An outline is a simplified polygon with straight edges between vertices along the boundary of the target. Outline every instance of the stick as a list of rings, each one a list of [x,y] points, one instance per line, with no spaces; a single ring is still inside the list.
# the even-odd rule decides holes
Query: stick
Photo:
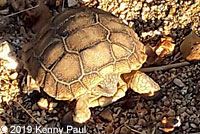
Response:
[[[40,122],[39,122],[26,110],[19,102],[15,101],[27,114],[39,125],[42,126]]]
[[[188,62],[180,62],[182,63],[178,63],[166,65],[157,67],[151,67],[145,68],[141,68],[140,71],[145,72],[150,72],[162,70],[168,70],[172,68],[175,68],[189,65],[191,64]]]
[[[26,11],[31,10],[35,8],[39,7],[39,5],[36,5],[36,6],[22,10],[18,12],[10,14],[6,16],[4,16],[1,18],[0,19],[0,20],[13,16],[21,13]]]

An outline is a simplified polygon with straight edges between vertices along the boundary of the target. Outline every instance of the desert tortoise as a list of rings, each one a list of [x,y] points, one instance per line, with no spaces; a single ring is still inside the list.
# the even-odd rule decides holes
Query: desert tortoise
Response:
[[[134,91],[142,94],[147,93],[151,94],[160,89],[159,85],[146,75],[138,70],[146,60],[147,56],[145,53],[145,47],[138,39],[138,37],[132,29],[124,24],[117,18],[110,14],[98,9],[86,8],[79,8],[67,10],[52,19],[37,35],[35,39],[24,47],[23,59],[25,66],[25,68],[28,72],[37,82],[38,86],[42,87],[45,92],[52,97],[58,100],[67,100],[71,101],[75,99],[77,100],[74,115],[74,122],[82,123],[88,120],[91,116],[90,107],[103,106],[107,105],[123,97],[128,88],[133,89]]]

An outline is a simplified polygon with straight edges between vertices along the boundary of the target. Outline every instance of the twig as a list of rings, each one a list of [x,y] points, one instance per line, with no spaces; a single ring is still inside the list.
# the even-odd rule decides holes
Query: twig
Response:
[[[136,130],[130,127],[125,123],[125,127],[126,127],[131,130],[131,131],[136,133],[141,134],[142,132]]]
[[[36,6],[25,9],[18,12],[13,13],[2,17],[1,16],[0,20],[13,16],[21,13],[26,11],[34,9],[40,6],[38,5],[36,5]]]
[[[15,101],[27,114],[39,125],[41,126],[43,125],[39,123],[41,122],[39,122],[26,110],[19,102]]]
[[[190,63],[188,62],[180,62],[182,63],[178,63],[166,65],[157,67],[151,67],[145,68],[141,68],[140,71],[145,72],[150,72],[162,70],[168,70],[172,68],[182,67],[183,66],[190,65]]]

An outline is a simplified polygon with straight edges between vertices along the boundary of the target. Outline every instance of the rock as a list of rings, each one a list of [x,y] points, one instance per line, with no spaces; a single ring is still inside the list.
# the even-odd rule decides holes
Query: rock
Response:
[[[184,131],[188,129],[189,129],[189,123],[185,123],[184,127],[183,125],[182,128]]]
[[[180,114],[186,111],[187,107],[181,107],[179,110]]]
[[[17,56],[12,55],[11,57],[10,55],[13,51],[13,49],[11,45],[6,41],[2,42],[0,42],[0,59],[2,59],[9,62],[6,64],[5,63],[5,67],[8,69],[16,69],[18,67],[18,63],[16,57]]]
[[[33,103],[32,110],[38,110],[39,108],[36,102],[34,105]]]
[[[129,126],[132,127],[136,124],[137,124],[138,120],[137,118],[131,118],[129,122]]]
[[[121,134],[130,134],[131,132],[131,130],[124,126],[124,127],[121,128],[120,133]]]
[[[146,126],[147,124],[147,122],[143,119],[139,119],[138,121],[138,125],[142,126]]]
[[[0,7],[2,7],[7,4],[7,0],[0,0]]]
[[[176,112],[172,109],[170,109],[167,114],[169,116],[175,116]]]
[[[68,0],[68,6],[70,7],[74,6],[78,4],[77,0]]]
[[[19,73],[16,72],[12,73],[9,77],[11,80],[15,80],[17,78],[18,74]]]
[[[190,123],[190,126],[195,129],[198,128],[196,124],[192,123]]]
[[[180,105],[182,102],[181,100],[177,99],[176,98],[175,102]]]
[[[114,129],[112,125],[110,124],[107,126],[106,126],[105,130],[106,134],[110,134],[113,133]]]
[[[184,87],[185,85],[180,79],[176,78],[173,80],[173,82],[174,84],[180,87]]]
[[[170,102],[167,98],[165,101],[164,99],[164,105],[166,106],[170,106]]]
[[[127,120],[123,117],[120,117],[120,124],[125,124],[123,123]]]
[[[110,110],[108,109],[103,110],[100,114],[100,118],[101,116],[102,118],[103,119],[110,122],[113,120],[113,117]]]

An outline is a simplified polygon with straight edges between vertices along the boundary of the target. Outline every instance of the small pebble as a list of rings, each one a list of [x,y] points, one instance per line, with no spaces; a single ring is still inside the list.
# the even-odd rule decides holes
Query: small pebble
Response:
[[[192,123],[191,122],[190,126],[195,129],[197,128],[196,124]]]
[[[108,109],[103,110],[100,114],[100,118],[101,117],[105,120],[111,122],[113,119],[113,117],[110,110]]]
[[[17,78],[18,74],[19,73],[16,72],[12,73],[9,77],[11,80],[15,80]]]
[[[120,131],[120,134],[130,134],[131,132],[131,130],[126,127],[122,127]]]
[[[184,87],[185,85],[180,79],[176,78],[173,80],[173,83],[180,87]]]

